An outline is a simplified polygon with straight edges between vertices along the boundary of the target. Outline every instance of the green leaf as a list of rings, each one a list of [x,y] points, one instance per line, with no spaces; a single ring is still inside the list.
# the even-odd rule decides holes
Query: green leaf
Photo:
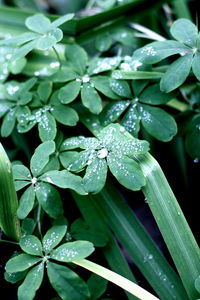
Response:
[[[7,262],[5,267],[7,272],[12,273],[20,272],[25,270],[29,268],[40,261],[41,261],[41,258],[37,257],[27,254],[21,254],[12,258]]]
[[[73,172],[78,172],[82,171],[85,167],[86,166],[90,163],[91,163],[94,158],[95,158],[97,153],[93,150],[87,150],[79,152],[78,151],[78,155],[73,157],[75,158],[73,162],[72,160],[67,169]]]
[[[128,82],[119,80],[111,79],[110,82],[111,89],[112,89],[114,93],[115,93],[121,97],[130,98],[132,98],[132,94]]]
[[[99,136],[105,148],[112,152],[116,152],[115,154],[120,156],[121,158],[121,155],[129,155],[127,156],[142,154],[146,153],[149,149],[149,143],[145,141],[141,141],[132,137],[129,133],[125,131],[124,127],[123,127],[118,124],[112,124],[105,127],[103,128],[99,134]],[[99,152],[103,150],[103,149],[99,151]]]
[[[135,104],[132,104],[125,115],[124,116],[121,121],[121,125],[124,126],[125,129],[135,137],[137,137],[140,129],[140,117],[139,113],[137,109],[137,105],[136,107]]]
[[[32,235],[28,235],[24,236],[20,239],[19,244],[22,250],[28,254],[33,255],[40,256],[44,255],[42,253],[42,245],[40,241],[36,236]]]
[[[134,52],[133,59],[141,62],[144,64],[154,64],[172,55],[177,54],[183,53],[187,53],[191,52],[191,49],[184,45],[176,41],[170,40],[166,40],[168,41],[154,42],[153,42],[139,49]]]
[[[39,134],[40,138],[43,142],[51,140],[54,140],[57,132],[56,122],[53,116],[47,111],[48,112],[43,113],[40,121],[38,125]]]
[[[23,98],[24,93],[29,92],[27,91],[31,90],[31,87],[32,89],[37,81],[37,78],[31,78],[27,80],[20,86],[20,88],[18,92],[21,98],[22,96]]]
[[[111,87],[110,86],[110,78],[106,76],[94,76],[96,77],[91,77],[91,84],[93,84],[96,89],[109,98],[116,100],[120,99],[120,97],[112,91]]]
[[[83,48],[76,44],[67,44],[65,50],[65,54],[66,58],[70,63],[71,66],[78,74],[83,75],[85,71],[86,65],[88,61],[88,57],[86,52]]]
[[[74,260],[80,260],[90,255],[94,250],[93,244],[89,242],[85,241],[76,241],[74,242],[69,242],[62,245],[52,251],[50,258],[53,259],[63,262],[71,262]]]
[[[105,159],[102,159],[97,157],[97,158],[94,159],[91,164],[89,164],[86,170],[85,176],[83,178],[83,182],[85,190],[89,193],[98,193],[104,186],[106,181],[107,173],[107,164]],[[100,151],[102,151],[103,150],[99,150],[99,152],[101,155]]]
[[[81,86],[81,82],[77,81],[72,81],[60,89],[59,92],[58,97],[61,103],[66,104],[71,102],[75,99],[76,99],[80,91]]]
[[[38,39],[37,40],[35,46],[36,49],[41,50],[47,50],[55,45],[57,42],[56,38],[54,36],[50,35],[51,36],[45,36]],[[59,40],[63,39],[61,35]]]
[[[21,180],[30,180],[31,176],[29,169],[23,165],[16,165],[18,164],[12,166],[13,176],[16,181],[16,179]]]
[[[39,289],[43,279],[44,273],[44,264],[43,262],[41,263],[30,270],[27,275],[25,279],[18,289],[18,300],[33,300],[35,296],[37,290]]]
[[[100,116],[100,119],[103,126],[105,126],[117,120],[130,104],[131,103],[127,100],[128,101],[117,101],[113,103],[108,103],[110,104],[106,105]]]
[[[86,193],[83,187],[82,178],[79,176],[73,174],[66,170],[62,170],[64,171],[50,171],[42,175],[40,178],[42,181],[50,183],[62,188],[68,188],[74,190],[78,193],[83,195],[87,194]]]
[[[48,81],[43,81],[45,82],[41,82],[38,87],[37,90],[38,93],[41,100],[46,103],[49,98],[52,91],[52,83]]]
[[[198,30],[196,26],[189,20],[182,18],[183,19],[179,19],[174,22],[171,27],[170,30],[171,35],[177,40],[191,47],[196,47],[196,43],[198,36]]]
[[[41,144],[36,148],[34,153],[31,159],[30,163],[30,167],[33,174],[36,177],[40,174],[42,170],[46,165],[49,161],[49,156],[55,152],[55,142],[51,141],[46,141]]]
[[[165,93],[160,91],[159,84],[155,84],[148,86],[139,96],[139,101],[143,103],[154,105],[164,104],[168,102],[174,98],[174,94],[172,93]]]
[[[200,293],[200,277],[199,275],[195,281],[195,286],[196,290]]]
[[[190,122],[189,125],[189,130],[187,133],[185,142],[186,148],[187,151],[192,158],[197,159],[195,158],[200,158],[200,116],[199,114],[195,116],[194,116]]]
[[[79,153],[74,151],[68,151],[60,153],[59,158],[63,167],[67,169],[69,166],[71,164],[78,159]]]
[[[14,36],[8,39],[2,40],[0,41],[0,45],[15,45],[19,46],[32,40],[37,38],[38,36],[38,34],[31,32],[26,32],[24,33],[23,33],[18,36]]]
[[[51,185],[47,183],[39,182],[36,189],[36,196],[39,203],[45,212],[51,217],[56,219],[57,218],[63,214],[63,208],[61,198],[59,193],[56,189],[56,188]]]
[[[63,300],[67,300],[71,299],[76,300],[84,300],[89,299],[89,291],[87,286],[83,280],[74,272],[65,266],[60,265],[50,262],[48,262],[47,269],[47,273],[51,284],[58,294]]]
[[[91,296],[91,300],[96,300],[100,298],[105,292],[107,288],[107,285],[108,281],[103,278],[99,276],[94,273],[90,276],[90,277],[88,281],[87,282]]]
[[[42,242],[43,244],[43,248],[46,253],[48,253],[60,243],[65,235],[67,230],[67,226],[65,225],[56,225],[58,226],[54,226],[49,229],[43,238]]]
[[[173,117],[169,114],[163,110],[159,108],[146,105],[140,105],[139,108],[141,119],[142,124],[149,134],[150,134],[159,140],[167,142],[168,141],[169,141],[176,135],[177,131],[177,126],[175,121]]]
[[[16,121],[16,111],[15,109],[11,109],[5,116],[2,123],[1,130],[1,136],[3,137],[7,137],[11,134],[14,129]]]
[[[127,29],[129,28],[123,27],[118,27],[120,28],[116,28],[116,30],[112,31],[112,35],[113,39],[114,39],[119,42],[126,46],[129,46],[134,47],[136,43],[136,41],[133,35],[133,34],[132,30]]]
[[[200,66],[199,62],[200,60],[200,53],[198,52],[196,52],[194,57],[193,59],[192,66],[192,70],[197,79],[200,81]]]
[[[12,74],[17,74],[21,73],[25,66],[27,62],[28,61],[24,58],[20,58],[22,59],[17,59],[19,60],[15,61],[10,62],[9,67],[9,69]]]
[[[60,148],[61,151],[75,149],[75,148],[86,149],[95,149],[100,146],[100,141],[96,138],[86,138],[83,136],[75,136],[77,137],[72,137],[65,140],[63,142]]]
[[[56,120],[57,121],[62,124],[70,126],[75,126],[77,123],[79,119],[79,117],[77,113],[74,109],[64,105],[60,104],[61,105],[55,106],[53,107],[52,114]]]
[[[102,102],[100,97],[96,90],[94,88],[90,83],[84,83],[81,90],[81,97],[83,105],[88,108],[91,112],[95,114],[99,114],[101,112],[102,108]]]
[[[25,20],[25,24],[28,29],[35,32],[42,34],[44,34],[49,30],[51,23],[49,19],[42,14],[36,14],[34,15],[29,17]]]
[[[16,48],[16,49],[13,55],[12,54],[12,59],[13,61],[21,59],[27,55],[27,54],[33,50],[36,44],[37,40],[33,40],[33,41],[27,43],[19,48]]]
[[[11,283],[16,283],[20,281],[25,277],[27,272],[25,271],[21,272],[19,272],[13,273],[5,272],[4,275],[5,280]]]
[[[19,206],[17,211],[17,215],[19,219],[23,219],[27,217],[27,216],[33,208],[35,200],[35,195],[34,186],[32,185],[29,187],[28,187],[22,195],[20,199]]]
[[[70,13],[72,14],[67,14],[62,16],[58,18],[54,21],[52,22],[50,27],[53,28],[59,27],[60,26],[66,22],[70,20],[74,17],[74,14]]]
[[[99,58],[95,58],[91,61],[90,62],[88,69],[88,74],[98,74],[102,72],[104,72],[115,69],[119,64],[121,60],[121,57],[117,56],[113,57]]]
[[[72,80],[76,79],[77,75],[74,71],[67,67],[62,67],[61,70],[60,70],[52,75],[52,76],[49,77],[49,81],[50,80],[54,82],[65,82],[65,83]]]
[[[17,191],[18,191],[26,186],[30,184],[30,181],[23,181],[19,180],[21,181],[15,181],[14,183],[16,192]]]
[[[112,44],[112,40],[111,36],[107,33],[106,33],[99,35],[95,40],[95,45],[96,49],[100,51],[101,52],[107,51],[111,46]]]
[[[166,93],[170,92],[178,87],[185,81],[188,76],[189,75],[193,59],[193,54],[188,54],[178,59],[173,63],[170,65],[167,71],[163,76],[160,82],[160,88],[162,92],[166,92]]]
[[[133,191],[140,190],[143,185],[144,187],[145,183],[145,179],[141,170],[139,166],[134,160],[129,158],[125,156],[120,156],[116,157],[116,155],[111,153],[110,152],[107,158],[108,165],[112,174],[114,175],[119,182],[121,184],[127,188]]]
[[[33,232],[35,228],[35,221],[31,218],[26,218],[26,219],[22,221],[21,230],[22,228],[22,236],[25,235],[31,235]]]
[[[70,228],[70,233],[74,239],[75,238],[77,240],[86,240],[92,242],[95,246],[100,247],[104,247],[108,242],[108,237],[107,235],[102,229],[96,230],[93,225],[89,226],[83,219],[79,218],[80,219],[76,219],[72,224]]]
[[[12,105],[8,102],[1,99],[0,100],[0,118],[5,115],[5,113],[9,111],[11,109]]]

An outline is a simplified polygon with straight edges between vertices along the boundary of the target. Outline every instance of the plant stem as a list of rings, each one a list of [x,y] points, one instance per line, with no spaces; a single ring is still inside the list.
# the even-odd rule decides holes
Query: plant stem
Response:
[[[200,259],[198,246],[187,222],[175,197],[167,181],[163,172],[158,163],[149,153],[145,155],[139,156],[135,159],[139,164],[146,178],[146,185],[141,189],[147,199],[149,206],[156,221],[167,246],[176,266],[185,288],[188,294],[190,299],[198,298],[198,294],[194,286],[194,282],[200,273]]]
[[[18,202],[17,195],[15,189],[14,182],[12,174],[12,169],[11,164],[6,153],[0,142],[0,225],[4,233],[9,237],[14,240],[18,241],[20,237],[20,224],[18,219],[16,213],[18,206]]]
[[[173,99],[169,101],[166,105],[173,108],[179,110],[177,111],[183,112],[187,110],[188,109],[188,105],[187,104],[176,99]]]
[[[142,300],[158,300],[160,299],[156,297],[145,290],[136,284],[112,271],[108,270],[108,269],[90,261],[85,259],[77,261],[73,261],[73,263],[82,267],[112,282]]]
[[[56,48],[56,47],[53,46],[52,48],[57,58],[59,65],[58,71],[59,70],[60,70],[62,66],[62,62],[59,54]]]

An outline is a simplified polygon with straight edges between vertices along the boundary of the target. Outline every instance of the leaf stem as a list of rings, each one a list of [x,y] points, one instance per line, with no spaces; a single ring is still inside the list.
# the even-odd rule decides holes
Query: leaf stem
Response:
[[[136,284],[127,279],[120,275],[108,269],[90,261],[85,259],[77,261],[73,261],[73,263],[82,267],[106,279],[124,289],[135,296],[142,300],[158,300],[160,299],[156,297],[147,291]]]
[[[58,70],[62,70],[61,69],[62,64],[60,56],[55,46],[52,47],[52,48],[57,58],[59,65],[59,66]]]

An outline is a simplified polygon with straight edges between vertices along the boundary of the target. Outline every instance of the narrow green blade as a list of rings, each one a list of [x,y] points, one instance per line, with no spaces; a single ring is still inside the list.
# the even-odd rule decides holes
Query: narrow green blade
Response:
[[[149,206],[161,232],[179,273],[190,299],[196,299],[199,295],[195,288],[194,283],[200,272],[200,260],[199,249],[194,237],[177,201],[168,183],[162,170],[156,160],[149,154],[146,154],[137,160],[139,162],[147,181],[146,186],[142,188],[144,194],[147,199]]]
[[[18,206],[18,202],[17,195],[15,190],[13,178],[12,173],[11,164],[3,147],[0,142],[0,225],[5,234],[9,237],[15,240],[19,240],[20,234],[20,225],[16,213]]]

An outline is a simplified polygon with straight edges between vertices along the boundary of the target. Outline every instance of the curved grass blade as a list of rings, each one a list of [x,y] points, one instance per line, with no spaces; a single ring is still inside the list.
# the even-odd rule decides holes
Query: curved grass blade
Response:
[[[151,294],[142,288],[138,285],[134,283],[120,275],[108,269],[90,261],[85,259],[77,261],[73,261],[73,263],[82,267],[110,281],[119,286],[130,293],[142,300],[158,300],[160,299],[156,297]]]

